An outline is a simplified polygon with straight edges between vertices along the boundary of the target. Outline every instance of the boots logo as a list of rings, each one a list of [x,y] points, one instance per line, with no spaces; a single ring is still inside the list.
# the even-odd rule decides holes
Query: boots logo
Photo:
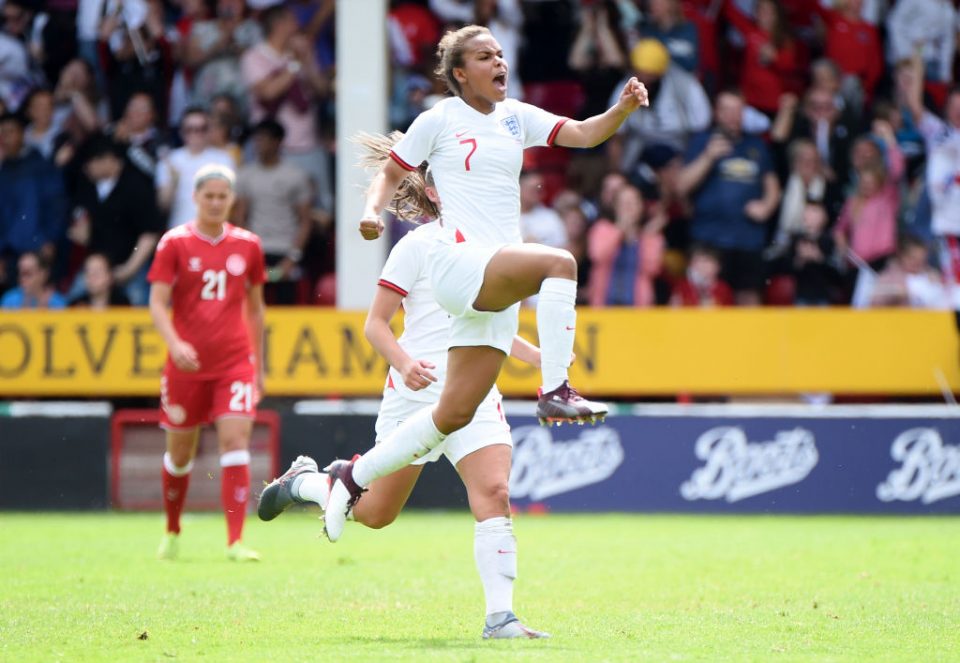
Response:
[[[609,478],[624,460],[624,452],[618,433],[610,427],[602,427],[583,431],[577,439],[566,441],[554,441],[549,430],[540,426],[526,426],[513,429],[514,446],[512,470],[510,480],[510,493],[512,497],[539,500],[601,482]]]
[[[700,499],[713,500],[723,498],[728,502],[734,502],[797,483],[803,480],[818,463],[818,453],[813,435],[810,431],[800,428],[778,432],[773,441],[749,443],[742,429],[735,427],[716,427],[705,432],[698,438],[695,447],[696,457],[705,462],[704,466],[695,470],[689,480],[680,486],[681,496],[690,501]]]
[[[900,468],[892,470],[885,481],[877,486],[876,492],[877,498],[884,502],[920,500],[923,505],[960,495],[960,446],[945,445],[937,430],[930,428],[914,428],[903,432],[893,441],[891,448],[891,457],[902,464]]]

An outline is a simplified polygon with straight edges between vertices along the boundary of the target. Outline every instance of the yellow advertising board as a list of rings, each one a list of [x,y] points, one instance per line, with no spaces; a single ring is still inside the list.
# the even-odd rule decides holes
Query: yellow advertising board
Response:
[[[646,309],[581,309],[579,315],[572,380],[584,391],[595,395],[778,394],[812,391],[865,394],[939,394],[943,383],[960,392],[957,330],[951,313],[903,310],[795,309]],[[166,350],[145,309],[119,309],[108,311],[0,312],[0,397],[157,395]],[[305,396],[376,396],[382,388],[386,365],[363,338],[363,313],[311,308],[271,308],[267,315],[267,392],[272,395]],[[539,382],[539,370],[510,360],[499,382],[507,396],[532,396]],[[521,335],[536,340],[534,314],[525,310],[521,319]]]

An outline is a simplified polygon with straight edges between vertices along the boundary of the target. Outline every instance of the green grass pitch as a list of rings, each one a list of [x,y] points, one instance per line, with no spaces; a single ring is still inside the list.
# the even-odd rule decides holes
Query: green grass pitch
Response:
[[[468,513],[407,513],[385,531],[370,531],[351,523],[337,545],[319,539],[320,525],[314,514],[294,511],[269,524],[249,519],[245,541],[264,555],[263,563],[239,565],[224,560],[224,523],[219,515],[186,515],[179,562],[158,562],[153,556],[163,528],[159,514],[0,514],[0,661],[495,661],[960,661],[960,532],[958,518],[755,517],[588,515],[517,516],[521,571],[514,596],[518,614],[532,626],[554,633],[548,641],[481,641],[483,601],[472,558],[472,521]]]

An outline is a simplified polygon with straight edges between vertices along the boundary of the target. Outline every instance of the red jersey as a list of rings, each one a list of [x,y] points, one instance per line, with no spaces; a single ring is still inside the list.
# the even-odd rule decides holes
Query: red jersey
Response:
[[[172,285],[171,301],[174,327],[178,335],[197,350],[200,366],[199,371],[191,373],[180,371],[167,357],[167,373],[186,379],[207,379],[227,374],[249,366],[253,360],[252,347],[246,317],[246,300],[249,287],[264,283],[265,277],[264,257],[260,239],[250,232],[225,223],[222,235],[214,239],[201,234],[193,222],[169,230],[160,240],[148,277],[149,282],[160,282]]]
[[[769,62],[762,62],[760,53],[767,44],[772,45],[771,36],[760,28],[753,20],[743,13],[729,0],[723,6],[724,15],[731,24],[742,34],[746,42],[740,80],[740,87],[748,104],[764,112],[774,113],[778,110],[781,95],[787,91],[798,93],[803,89],[800,83],[802,67],[797,45],[791,41],[784,43],[776,52],[776,58]]]
[[[674,285],[671,301],[673,306],[694,307],[725,306],[734,306],[734,297],[732,289],[723,281],[716,281],[707,292],[703,292],[692,283],[688,278],[684,277]]]
[[[850,20],[838,11],[828,9],[817,3],[813,8],[826,25],[826,56],[835,62],[844,74],[851,74],[860,77],[868,99],[872,97],[874,89],[883,72],[884,61],[877,29],[869,23],[861,19]]]

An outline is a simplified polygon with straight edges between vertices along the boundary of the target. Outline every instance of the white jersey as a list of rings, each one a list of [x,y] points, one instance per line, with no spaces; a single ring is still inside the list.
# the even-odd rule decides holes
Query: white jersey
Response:
[[[435,363],[436,369],[432,371],[439,380],[420,391],[414,391],[405,386],[402,376],[394,368],[390,368],[387,385],[391,385],[407,399],[432,403],[438,400],[445,379],[450,317],[435,300],[431,286],[427,264],[427,254],[441,229],[440,223],[432,222],[423,225],[405,235],[390,252],[380,277],[379,285],[389,288],[403,295],[404,329],[397,343],[414,359],[421,359]]]
[[[497,104],[493,112],[484,114],[472,108],[458,96],[443,100],[417,117],[404,136],[393,148],[390,156],[406,170],[413,170],[426,160],[429,164],[443,205],[443,225],[466,240],[486,244],[520,243],[522,239],[520,228],[519,176],[522,168],[523,148],[552,145],[560,128],[567,119],[511,98]]]

